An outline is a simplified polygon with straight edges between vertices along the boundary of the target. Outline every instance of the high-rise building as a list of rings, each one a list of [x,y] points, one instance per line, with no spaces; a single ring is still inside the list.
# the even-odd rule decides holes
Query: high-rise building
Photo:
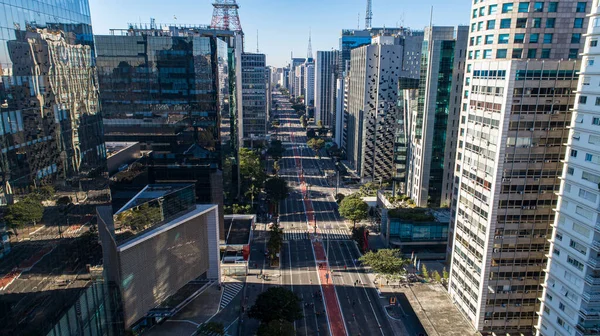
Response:
[[[0,232],[0,254],[4,255],[0,261],[0,335],[30,334],[45,335],[68,309],[75,304],[90,283],[79,279],[89,276],[86,264],[97,265],[100,261],[100,246],[92,243],[84,248],[79,248],[84,240],[79,236],[88,232],[89,224],[94,217],[94,206],[110,202],[101,107],[99,103],[96,64],[88,0],[73,0],[48,3],[36,1],[0,1],[0,117],[0,206],[21,202],[27,196],[46,186],[53,186],[65,206],[52,206],[37,224],[35,236],[30,226],[11,230],[18,232],[19,243],[10,250],[4,227]],[[43,205],[55,204],[57,195],[46,195],[53,198]],[[3,207],[0,211],[0,222],[7,220]],[[59,283],[67,280],[72,281],[67,288]]]
[[[314,107],[315,97],[315,66],[314,62],[306,62],[303,66],[305,75],[304,78],[304,88],[305,104],[307,109]]]
[[[479,331],[486,335],[497,334],[532,334],[537,323],[543,282],[550,246],[549,239],[552,231],[565,152],[580,67],[578,56],[582,50],[588,11],[592,1],[556,1],[516,2],[502,1],[479,1],[472,6],[469,42],[458,138],[452,215],[455,221],[449,293],[456,305]]]
[[[407,62],[409,57],[405,57],[405,43],[412,43],[412,39],[406,39],[402,36],[392,36],[387,34],[374,37],[372,44],[363,46],[352,50],[349,75],[349,89],[346,150],[349,162],[361,179],[366,181],[373,180],[378,181],[391,179],[394,174],[394,139],[398,116],[397,102],[398,98],[398,82],[400,78],[414,76],[418,76],[418,62]]]
[[[568,336],[586,335],[598,335],[600,326],[600,208],[598,204],[600,177],[600,153],[596,146],[600,145],[600,88],[600,78],[595,60],[600,54],[598,43],[600,35],[598,1],[594,1],[591,10],[591,16],[586,37],[574,111],[571,120],[571,129],[567,147],[554,225],[554,230],[551,241],[546,281],[541,299],[540,317],[537,327],[537,336],[561,335]],[[584,19],[577,18],[572,24],[578,27],[584,24]],[[590,12],[583,4],[577,6],[575,11]]]
[[[298,93],[302,91],[299,85],[302,83],[304,83],[302,73],[298,69],[301,65],[305,63],[306,59],[304,58],[296,58],[292,57],[290,65],[289,75],[288,79],[289,79],[288,89],[292,98],[296,98],[301,95]]]
[[[324,127],[335,128],[336,118],[336,82],[337,64],[339,56],[339,51],[332,51],[317,51],[317,55],[315,63],[315,89],[314,93],[315,101],[315,115],[314,117],[316,122],[321,121]]]
[[[267,94],[267,83],[268,79],[267,75],[266,58],[265,54],[244,53],[242,56],[242,84],[243,124],[240,142],[247,146],[251,146],[253,141],[264,141],[267,134]]]
[[[411,164],[405,166],[407,177],[406,195],[410,196],[418,207],[439,207],[443,205],[449,206],[452,192],[452,183],[454,179],[455,152],[462,91],[455,88],[463,83],[468,35],[468,26],[450,27],[433,26],[425,29],[424,39],[420,55],[421,63],[420,77],[416,94],[404,93],[402,98],[407,97],[406,110],[402,121],[407,123],[408,137],[407,159]],[[400,168],[399,173],[403,173]]]

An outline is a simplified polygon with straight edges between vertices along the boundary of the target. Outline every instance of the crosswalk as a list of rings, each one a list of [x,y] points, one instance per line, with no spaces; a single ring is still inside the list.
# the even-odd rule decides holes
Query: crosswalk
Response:
[[[307,231],[302,229],[290,229],[288,230],[284,230],[284,240],[288,240],[288,241],[292,240],[296,240],[309,239],[309,237]]]
[[[325,240],[349,240],[351,239],[351,235],[349,231],[345,229],[323,229],[325,230],[321,230],[321,238]]]
[[[243,283],[233,283],[229,284],[225,284],[223,290],[220,303],[220,309],[221,309],[225,308],[242,289],[243,287]]]
[[[345,229],[321,229],[319,238],[325,240],[351,240],[351,235],[349,231]],[[307,230],[303,229],[284,229],[284,240],[290,241],[291,240],[297,240],[308,239],[310,238]]]

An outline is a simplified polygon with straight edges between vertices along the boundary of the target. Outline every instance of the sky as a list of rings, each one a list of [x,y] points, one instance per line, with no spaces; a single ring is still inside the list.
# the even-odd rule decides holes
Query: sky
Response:
[[[312,31],[312,44],[313,54],[320,50],[339,49],[339,37],[342,29],[364,28],[366,0],[238,0],[240,21],[245,34],[245,52],[257,52],[257,30],[259,43],[259,52],[267,54],[267,64],[278,67],[288,65],[292,51],[295,57],[306,57],[307,53],[309,30]],[[110,28],[127,28],[128,23],[149,23],[151,18],[155,18],[157,23],[200,24],[210,24],[212,13],[212,0],[90,0],[93,28],[95,34],[108,34]],[[431,8],[433,5],[433,24],[443,26],[468,25],[471,4],[470,0],[423,0],[419,1],[381,0],[373,0],[373,27],[390,27],[403,26],[420,30],[429,25]]]

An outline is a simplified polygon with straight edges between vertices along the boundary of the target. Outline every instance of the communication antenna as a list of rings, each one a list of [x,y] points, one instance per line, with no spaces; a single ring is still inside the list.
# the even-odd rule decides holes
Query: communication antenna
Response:
[[[260,53],[259,48],[259,39],[258,28],[257,30],[257,45],[256,52],[259,53]]]
[[[365,29],[371,29],[372,27],[372,19],[373,15],[372,10],[372,0],[367,0],[367,4],[365,20]]]

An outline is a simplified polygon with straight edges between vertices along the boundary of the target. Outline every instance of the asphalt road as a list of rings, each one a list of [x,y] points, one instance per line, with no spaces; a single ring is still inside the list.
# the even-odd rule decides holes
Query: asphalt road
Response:
[[[314,295],[321,290],[317,283],[317,270],[308,232],[313,232],[315,223],[308,223],[300,189],[299,174],[303,174],[307,183],[316,217],[316,224],[322,233],[321,240],[330,247],[327,252],[333,272],[331,277],[336,289],[348,335],[395,335],[381,304],[376,289],[367,276],[364,268],[354,263],[359,256],[358,250],[350,238],[350,228],[339,216],[334,198],[335,186],[328,184],[334,181],[324,176],[324,170],[334,170],[335,164],[330,158],[317,159],[314,151],[306,146],[306,134],[299,121],[297,114],[292,110],[287,98],[277,95],[274,100],[278,102],[279,108],[276,117],[280,122],[278,134],[286,150],[280,162],[280,176],[288,181],[293,190],[292,194],[280,205],[280,223],[284,231],[285,241],[281,261],[281,284],[290,288],[304,300],[305,318],[296,322],[297,335],[324,335],[329,334],[325,317],[314,313],[323,310],[322,300]],[[296,146],[301,157],[301,167],[297,167],[293,151]],[[292,137],[295,141],[291,144]]]

